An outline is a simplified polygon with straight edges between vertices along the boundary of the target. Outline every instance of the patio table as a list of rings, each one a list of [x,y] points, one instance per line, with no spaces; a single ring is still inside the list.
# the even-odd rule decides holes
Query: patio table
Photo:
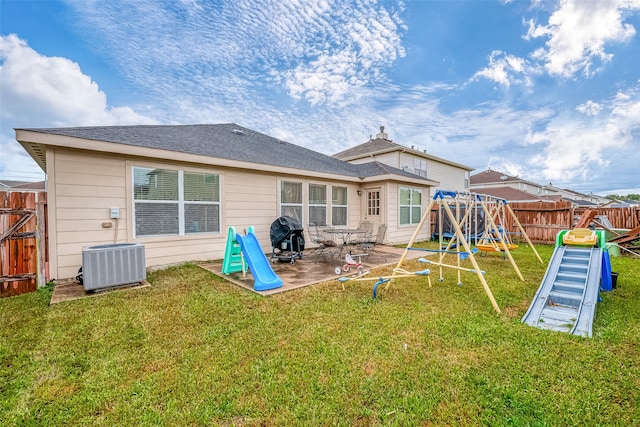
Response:
[[[329,228],[321,230],[325,233],[330,234],[335,236],[342,241],[342,246],[340,247],[339,258],[341,258],[348,245],[350,244],[350,240],[353,235],[362,234],[366,234],[368,231],[361,229],[335,228]]]

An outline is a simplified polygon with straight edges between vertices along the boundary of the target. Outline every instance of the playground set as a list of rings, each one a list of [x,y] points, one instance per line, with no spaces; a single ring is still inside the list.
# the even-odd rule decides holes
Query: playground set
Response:
[[[336,268],[336,274],[348,273],[352,268],[358,272],[354,275],[338,277],[338,281],[344,286],[346,282],[373,281],[373,299],[377,298],[379,287],[383,285],[385,290],[398,279],[423,276],[431,288],[431,269],[425,268],[412,271],[405,265],[409,251],[422,251],[437,255],[436,259],[419,258],[418,262],[437,269],[440,283],[444,281],[443,268],[457,270],[458,285],[462,285],[461,272],[467,272],[476,275],[494,310],[500,314],[500,309],[485,278],[485,271],[478,265],[477,254],[501,253],[510,263],[519,278],[525,281],[511,253],[519,248],[510,238],[508,220],[517,228],[518,233],[540,262],[544,263],[513,211],[505,200],[485,195],[444,191],[438,190],[434,195],[395,267],[389,276],[372,276],[365,270],[360,256],[348,253],[342,266]],[[607,291],[612,290],[611,265],[604,232],[581,228],[558,232],[556,246],[543,279],[522,322],[533,326],[590,337],[600,290]],[[283,286],[283,280],[274,272],[255,235],[253,226],[243,237],[230,226],[222,269],[223,274],[250,270],[254,278],[254,290],[261,291],[274,289]],[[423,227],[428,226],[432,210],[437,210],[434,235],[438,236],[438,249],[415,247],[416,239]],[[454,263],[447,255],[454,255]],[[472,265],[462,265],[466,261]]]
[[[508,258],[518,277],[525,281],[511,253],[519,247],[511,240],[507,225],[509,218],[517,228],[521,238],[525,240],[540,262],[544,263],[513,211],[505,200],[481,194],[437,191],[434,195],[403,254],[390,276],[370,277],[365,273],[352,277],[342,277],[338,279],[342,284],[349,281],[374,281],[373,298],[377,297],[378,287],[385,284],[385,290],[397,279],[408,277],[425,276],[431,288],[430,269],[410,271],[403,267],[408,252],[414,250],[436,253],[439,257],[434,261],[420,257],[419,262],[437,267],[440,273],[439,282],[443,281],[442,268],[450,268],[458,271],[458,285],[461,285],[461,272],[468,272],[476,275],[496,312],[501,312],[485,279],[485,271],[480,270],[475,254],[493,252],[502,253],[504,258]],[[611,290],[611,268],[609,256],[604,240],[604,235],[587,229],[562,230],[558,235],[556,248],[543,280],[529,310],[523,319],[524,323],[543,328],[564,331],[579,335],[590,336],[599,290]],[[436,230],[433,234],[438,237],[439,249],[426,249],[413,246],[418,235],[427,222],[433,207],[437,207]],[[445,262],[445,254],[454,254],[455,264]],[[471,263],[471,268],[460,265],[465,259]],[[471,248],[472,241],[476,247]]]
[[[409,251],[424,251],[438,254],[437,262],[419,257],[418,262],[437,267],[439,272],[439,282],[443,281],[443,267],[458,270],[458,285],[461,285],[461,271],[476,274],[495,311],[499,313],[500,309],[484,277],[485,272],[479,268],[475,255],[481,250],[485,252],[498,252],[506,254],[521,280],[524,280],[510,251],[517,248],[511,241],[506,230],[506,214],[510,215],[540,261],[542,260],[512,211],[504,200],[471,193],[463,193],[437,190],[391,275],[379,277],[369,277],[365,274],[360,274],[354,277],[342,277],[338,279],[342,284],[349,281],[374,281],[373,298],[377,298],[378,286],[385,284],[386,290],[395,279],[419,276],[427,276],[428,285],[431,286],[430,269],[423,269],[409,272],[404,265]],[[413,246],[423,227],[428,224],[433,207],[437,207],[436,225],[439,242],[439,249],[430,249]],[[456,264],[445,263],[446,254],[455,254]],[[460,263],[465,260],[469,260],[473,268],[463,267]],[[476,242],[475,249],[470,247],[472,241]],[[449,229],[444,231],[445,221]]]

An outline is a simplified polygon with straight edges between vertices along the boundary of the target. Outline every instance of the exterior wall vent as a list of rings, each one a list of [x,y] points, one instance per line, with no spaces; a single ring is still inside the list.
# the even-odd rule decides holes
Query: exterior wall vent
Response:
[[[83,288],[87,291],[100,290],[138,282],[146,280],[146,267],[144,245],[137,243],[117,243],[92,246],[83,248],[82,259]]]

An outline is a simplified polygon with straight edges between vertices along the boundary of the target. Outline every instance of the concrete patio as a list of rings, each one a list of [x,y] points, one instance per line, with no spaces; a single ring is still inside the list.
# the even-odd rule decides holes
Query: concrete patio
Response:
[[[338,275],[335,271],[336,267],[342,267],[345,263],[344,258],[338,258],[329,254],[322,255],[312,249],[304,252],[302,259],[296,259],[293,264],[287,261],[276,261],[271,263],[273,270],[283,281],[283,287],[266,291],[255,291],[253,287],[254,279],[249,271],[244,276],[242,272],[226,275],[222,273],[222,261],[200,264],[200,266],[232,283],[250,291],[262,295],[271,295],[319,283],[330,281],[335,281],[342,276],[357,275],[357,268],[352,267],[349,272],[343,272]],[[398,248],[387,246],[376,246],[376,251],[361,258],[365,270],[391,265],[395,266],[404,252],[404,248]],[[426,252],[416,251],[410,251],[407,256],[407,260],[425,256]]]

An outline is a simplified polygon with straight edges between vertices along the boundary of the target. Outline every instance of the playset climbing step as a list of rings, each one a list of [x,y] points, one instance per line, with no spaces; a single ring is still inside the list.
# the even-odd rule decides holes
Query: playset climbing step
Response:
[[[223,274],[228,275],[237,272],[246,272],[246,266],[245,266],[242,253],[241,248],[236,239],[236,232],[235,227],[229,227],[228,232],[222,270]]]
[[[246,274],[247,266],[254,279],[254,290],[259,291],[265,291],[281,287],[283,283],[282,279],[274,272],[255,234],[254,227],[250,226],[245,236],[237,234],[234,227],[229,227],[222,272],[227,275],[241,271]]]

